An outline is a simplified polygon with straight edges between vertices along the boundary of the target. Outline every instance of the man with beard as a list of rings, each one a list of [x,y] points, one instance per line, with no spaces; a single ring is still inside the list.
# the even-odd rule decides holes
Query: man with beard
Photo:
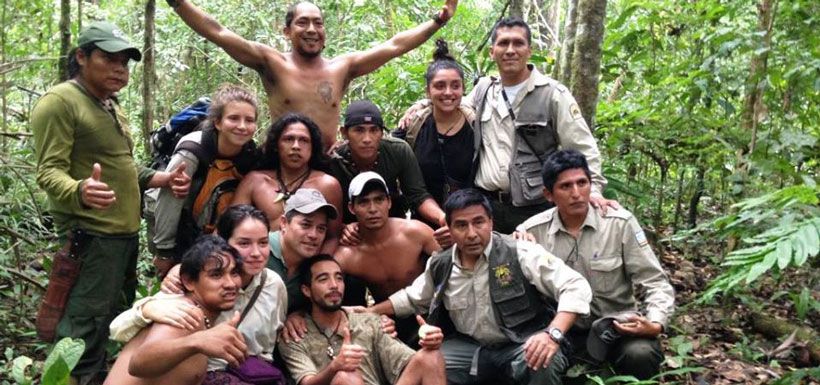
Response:
[[[311,302],[311,310],[308,316],[308,332],[302,341],[286,343],[280,340],[279,349],[297,385],[337,384],[365,384],[369,385],[386,384],[445,384],[444,361],[439,350],[443,337],[440,328],[425,326],[426,332],[419,342],[422,348],[418,353],[383,332],[377,315],[361,313],[349,313],[341,309],[342,298],[344,294],[344,276],[338,263],[330,255],[318,255],[303,262],[300,268],[303,277],[302,292]],[[424,320],[419,316],[418,323],[424,325]]]
[[[290,111],[301,112],[313,118],[321,128],[324,146],[328,149],[335,143],[341,100],[351,80],[374,71],[388,61],[409,51],[422,44],[447,22],[454,15],[458,0],[447,0],[445,6],[430,20],[394,36],[389,40],[364,51],[353,52],[329,59],[320,56],[325,46],[325,32],[322,11],[315,5],[308,2],[299,2],[289,7],[285,19],[284,35],[291,42],[292,52],[280,52],[273,47],[250,41],[227,29],[188,0],[165,0],[194,31],[225,50],[236,61],[258,72],[266,90],[272,121]]]
[[[335,256],[345,273],[359,279],[365,283],[376,302],[384,301],[392,294],[409,285],[423,272],[427,258],[440,248],[433,235],[433,230],[421,221],[387,217],[391,202],[388,188],[384,180],[376,172],[365,172],[356,176],[350,183],[348,209],[355,214],[358,221],[360,242],[355,246],[343,246],[338,249]],[[397,320],[396,330],[400,339],[408,344],[415,337],[418,327],[413,316]]]
[[[280,229],[280,218],[284,213],[287,202],[301,187],[318,190],[337,210],[341,210],[342,200],[342,192],[339,182],[332,176],[319,170],[324,167],[322,141],[320,130],[314,121],[301,114],[288,113],[271,125],[262,148],[261,170],[251,172],[243,178],[236,191],[232,205],[252,204],[264,212],[270,221],[271,230]],[[341,218],[334,215],[330,223],[328,235],[322,251],[335,251],[337,238],[341,225]]]
[[[239,274],[242,262],[238,253],[221,238],[214,236],[202,236],[183,257],[180,273],[185,289],[182,300],[201,309],[204,316],[198,323],[204,327],[197,331],[156,323],[144,329],[123,347],[104,384],[132,385],[151,384],[200,384],[206,372],[208,357],[223,358],[233,365],[238,365],[244,358],[246,347],[242,335],[236,328],[239,318],[239,312],[230,321],[211,328],[211,320],[216,319],[220,313],[233,308],[241,282]]]

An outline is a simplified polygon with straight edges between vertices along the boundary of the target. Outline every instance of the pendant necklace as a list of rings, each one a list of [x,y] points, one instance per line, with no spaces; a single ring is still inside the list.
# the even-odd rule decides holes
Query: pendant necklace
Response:
[[[343,317],[340,317],[332,333],[328,336],[325,332],[315,321],[311,316],[310,320],[324,338],[326,339],[328,346],[325,352],[332,361],[335,357],[336,353],[333,347],[332,341],[332,337],[336,335],[338,331],[345,314],[343,313]]]
[[[281,169],[277,174],[277,180],[279,184],[280,188],[276,190],[278,194],[274,200],[274,203],[277,203],[281,201],[286,201],[292,196],[294,192],[300,188],[308,178],[312,169],[308,168],[303,174],[299,176],[289,183],[285,183],[283,179],[281,173]],[[293,185],[296,184],[295,188],[289,189],[288,188],[289,185]]]

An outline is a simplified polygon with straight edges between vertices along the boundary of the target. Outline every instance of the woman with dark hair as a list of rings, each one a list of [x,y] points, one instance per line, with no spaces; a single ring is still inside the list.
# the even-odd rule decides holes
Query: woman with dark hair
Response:
[[[237,328],[243,334],[248,356],[254,356],[268,363],[272,361],[272,355],[276,342],[278,330],[284,325],[287,303],[287,294],[285,284],[279,275],[266,267],[270,254],[268,220],[264,213],[250,205],[241,205],[228,208],[220,217],[216,227],[216,233],[227,241],[242,257],[241,284],[237,299],[233,309],[222,313],[213,324],[225,322],[233,317],[235,312],[246,313]],[[161,287],[165,293],[139,301],[129,310],[117,317],[111,325],[112,340],[128,341],[151,321],[183,328],[201,328],[195,315],[198,309],[178,300],[176,294],[182,293],[182,284],[179,278],[179,264],[168,273]],[[226,362],[218,359],[209,359],[208,371],[203,384],[233,383],[228,381],[235,378],[234,374],[226,370]],[[259,295],[255,294],[259,287]],[[250,308],[246,309],[252,300]]]
[[[471,126],[474,119],[474,113],[471,109],[461,106],[461,100],[464,93],[464,75],[461,67],[450,54],[446,41],[437,40],[432,62],[428,66],[425,77],[427,98],[431,101],[429,106],[414,113],[406,128],[394,132],[395,136],[405,139],[413,148],[424,178],[425,184],[429,192],[441,207],[450,192],[469,186],[473,153],[473,132]]]
[[[312,188],[320,191],[327,201],[334,206],[339,213],[343,213],[341,185],[334,177],[326,173],[326,156],[324,152],[318,125],[308,117],[297,113],[288,113],[272,124],[262,145],[260,159],[258,163],[260,169],[249,173],[238,186],[232,204],[252,204],[262,210],[269,218],[271,227],[274,231],[279,229],[281,216],[284,212],[285,203],[295,191],[301,188]],[[337,235],[341,226],[341,217],[331,221],[322,251],[331,252],[335,250]]]
[[[203,130],[193,132],[181,138],[167,167],[173,169],[185,163],[185,172],[192,177],[191,192],[186,199],[176,198],[168,188],[149,190],[146,194],[146,218],[154,221],[153,234],[149,234],[149,247],[155,255],[154,262],[159,277],[163,277],[169,268],[178,262],[182,254],[200,234],[213,232],[216,220],[232,201],[232,194],[241,179],[252,167],[255,160],[255,145],[253,137],[257,127],[258,110],[256,97],[252,92],[240,86],[224,84],[214,93]]]

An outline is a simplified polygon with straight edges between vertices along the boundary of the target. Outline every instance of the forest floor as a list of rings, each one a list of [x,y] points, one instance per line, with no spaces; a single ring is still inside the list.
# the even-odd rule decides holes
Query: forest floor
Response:
[[[719,296],[712,304],[701,304],[696,302],[708,283],[721,272],[719,265],[708,256],[719,254],[705,252],[703,246],[698,250],[697,257],[665,244],[666,250],[659,254],[676,292],[677,309],[666,338],[663,343],[666,357],[665,371],[690,372],[662,377],[661,383],[694,384],[698,385],[765,384],[773,382],[797,368],[816,366],[817,362],[811,359],[808,345],[819,343],[816,332],[820,329],[820,315],[816,309],[808,311],[801,321],[798,316],[797,311],[786,293],[800,292],[810,282],[817,282],[820,275],[818,266],[807,266],[798,274],[793,270],[785,274],[776,282],[770,278],[764,279],[757,289],[732,296],[730,300],[722,300]],[[0,325],[4,325],[0,330],[0,382],[7,381],[13,357],[27,355],[37,361],[44,361],[48,346],[36,340],[33,322],[42,288],[36,282],[45,282],[45,273],[38,269],[38,262],[0,267]],[[780,321],[815,331],[814,341],[807,341],[786,335],[772,336],[762,334],[755,327],[755,318],[762,315],[774,317]],[[820,301],[820,290],[816,287],[808,287],[814,301]],[[820,385],[820,380],[816,377],[795,383]],[[36,256],[30,260],[43,260],[43,252]]]

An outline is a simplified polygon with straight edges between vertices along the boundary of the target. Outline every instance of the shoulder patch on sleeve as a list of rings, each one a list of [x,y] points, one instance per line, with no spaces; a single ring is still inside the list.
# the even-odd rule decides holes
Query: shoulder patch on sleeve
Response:
[[[643,230],[637,230],[639,231],[635,232],[635,236],[636,240],[640,247],[644,247],[644,246],[648,245],[648,242],[645,234]]]
[[[574,121],[575,120],[583,119],[583,117],[581,111],[577,103],[573,103],[570,107],[570,113]]]

